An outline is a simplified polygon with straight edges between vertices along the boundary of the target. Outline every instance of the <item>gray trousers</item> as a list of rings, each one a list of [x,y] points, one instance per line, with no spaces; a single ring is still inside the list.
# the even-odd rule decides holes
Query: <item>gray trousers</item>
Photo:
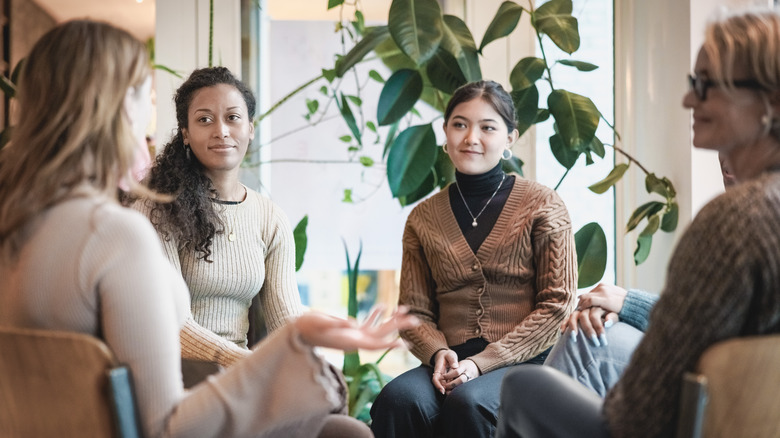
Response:
[[[554,346],[543,367],[519,367],[507,373],[502,383],[499,414],[496,438],[558,438],[581,437],[604,438],[609,437],[605,420],[602,416],[602,399],[623,374],[633,352],[643,336],[642,332],[627,324],[619,323],[606,330],[608,346],[596,346],[579,331],[576,342],[572,341],[570,332],[566,332]]]

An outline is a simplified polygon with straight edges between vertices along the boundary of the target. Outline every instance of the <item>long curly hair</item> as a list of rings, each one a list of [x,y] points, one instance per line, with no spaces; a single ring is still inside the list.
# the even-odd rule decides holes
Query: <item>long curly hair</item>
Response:
[[[178,127],[175,135],[164,147],[163,151],[157,158],[147,177],[147,183],[149,188],[159,193],[173,195],[174,201],[166,203],[145,200],[150,210],[149,216],[151,222],[164,239],[177,241],[179,250],[192,250],[198,252],[198,257],[210,263],[211,247],[215,234],[224,232],[225,225],[213,205],[212,199],[220,197],[216,189],[204,172],[204,167],[190,151],[183,141],[182,129],[188,128],[188,110],[196,92],[202,88],[225,84],[233,86],[241,93],[246,105],[250,119],[254,118],[256,106],[255,98],[251,90],[225,67],[212,67],[195,70],[177,90],[174,97]]]

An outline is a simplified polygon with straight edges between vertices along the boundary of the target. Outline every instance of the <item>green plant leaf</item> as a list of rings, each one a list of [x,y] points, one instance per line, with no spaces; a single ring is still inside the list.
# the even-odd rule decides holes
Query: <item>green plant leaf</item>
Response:
[[[339,140],[343,141],[341,142],[350,143],[352,140],[352,136],[348,135],[344,135],[344,136],[339,137]]]
[[[12,83],[10,79],[0,74],[0,90],[9,98],[15,97],[16,90],[16,86]]]
[[[665,197],[669,197],[669,192],[667,186],[663,180],[656,177],[654,173],[651,173],[646,176],[645,181],[646,189],[648,193],[656,193],[660,195]]]
[[[401,121],[397,121],[390,126],[390,129],[386,136],[386,138],[382,158],[386,158],[387,154],[396,138],[400,122]]]
[[[543,75],[546,68],[546,65],[543,59],[535,57],[527,57],[520,60],[515,66],[510,74],[510,84],[513,90],[521,90],[533,86]]]
[[[651,201],[642,205],[635,210],[632,214],[628,221],[627,226],[626,232],[632,231],[645,217],[649,217],[654,215],[662,209],[665,205],[664,203],[656,201]]]
[[[598,137],[594,136],[593,140],[591,142],[587,147],[587,151],[588,150],[593,152],[601,158],[604,158],[606,151],[604,145]]]
[[[395,198],[413,194],[428,176],[436,158],[436,138],[431,124],[413,126],[400,133],[394,142],[388,154],[387,163],[387,175],[390,189]]]
[[[570,149],[577,150],[590,143],[594,137],[600,118],[600,113],[590,98],[563,90],[553,90],[548,97],[548,104],[549,110],[555,121],[564,144]]]
[[[328,0],[328,5],[327,9],[329,10],[338,6],[342,5],[344,2],[344,0]]]
[[[352,198],[352,189],[344,189],[343,195],[344,195],[341,202],[346,203],[352,203],[354,202]]]
[[[316,100],[306,99],[306,103],[307,109],[309,114],[313,114],[318,110],[319,106],[319,101]]]
[[[443,148],[437,147],[437,152],[436,161],[434,165],[434,170],[436,177],[435,185],[442,189],[451,183],[455,181],[455,168],[447,153],[443,151]]]
[[[403,207],[408,206],[422,199],[433,191],[436,187],[436,173],[433,168],[420,185],[411,193],[407,195],[398,197],[399,204]]]
[[[163,65],[159,64],[153,64],[152,68],[155,69],[164,71],[175,76],[179,78],[183,78],[183,75],[179,72],[173,69]]]
[[[544,108],[539,108],[537,111],[537,116],[534,123],[540,123],[545,121],[550,118],[550,113],[548,109]]]
[[[375,133],[377,132],[377,130],[376,126],[373,121],[369,121],[367,122],[366,123],[366,127],[371,131]]]
[[[667,211],[664,213],[661,224],[661,229],[666,232],[673,232],[677,228],[679,212],[679,208],[678,203],[674,202],[669,206],[667,207]]]
[[[605,233],[598,223],[592,222],[583,227],[575,233],[575,242],[578,264],[578,288],[582,288],[592,286],[602,279],[606,268],[607,256],[607,242]]]
[[[346,97],[354,104],[358,106],[361,106],[362,104],[362,100],[360,97],[352,95],[347,95]]]
[[[517,128],[520,136],[536,122],[538,111],[539,92],[536,86],[532,86],[518,91],[511,91],[510,94],[512,98],[516,113]]]
[[[367,54],[374,50],[377,46],[390,38],[390,33],[387,26],[378,26],[370,29],[362,39],[345,55],[336,62],[335,69],[335,75],[340,78],[355,65],[364,59]]]
[[[305,215],[296,226],[293,231],[296,258],[295,267],[296,272],[299,271],[303,263],[308,241],[307,238],[306,230],[308,223],[308,215]]]
[[[362,146],[362,141],[360,132],[358,128],[357,123],[353,114],[351,110],[347,99],[342,92],[341,97],[340,105],[338,99],[336,102],[338,105],[342,117],[348,126],[357,142]]]
[[[554,156],[559,163],[567,169],[571,169],[575,164],[580,154],[580,152],[568,148],[564,143],[559,134],[555,134],[549,138],[551,150]]]
[[[322,76],[330,83],[334,82],[333,81],[336,77],[336,70],[334,69],[322,69]]]
[[[634,253],[634,260],[636,265],[639,265],[645,261],[649,255],[652,243],[652,235],[640,235],[637,240],[637,247]]]
[[[523,176],[523,172],[522,167],[524,163],[521,159],[516,156],[514,156],[508,160],[502,160],[501,162],[503,171],[508,173],[513,172]]]
[[[598,66],[594,64],[588,63],[583,61],[569,60],[560,60],[559,63],[563,65],[575,67],[580,71],[587,72],[592,71],[598,68]]]
[[[479,48],[480,54],[484,47],[491,42],[508,35],[515,29],[522,15],[523,8],[514,2],[508,1],[504,1],[500,6],[494,17],[486,30]]]
[[[20,60],[14,68],[10,77],[12,83],[18,84],[18,79],[21,71],[23,67],[26,62],[26,57]],[[174,75],[181,77],[177,72],[173,72]],[[158,68],[156,63],[153,68]],[[159,66],[164,68],[167,69],[167,67]]]
[[[572,16],[572,0],[550,0],[539,7],[532,15],[532,24],[536,30],[549,36],[550,38],[560,49],[569,54],[573,53],[579,48],[580,42],[577,19]]]
[[[396,43],[392,38],[388,38],[388,39],[378,44],[374,50],[377,55],[390,70],[394,72],[403,69],[417,69],[418,65],[400,49]]]
[[[443,26],[441,9],[437,0],[393,0],[390,7],[388,18],[388,27],[393,39],[401,50],[418,65],[421,65],[436,53],[443,35]]]
[[[482,79],[479,57],[472,35],[466,24],[458,17],[451,15],[444,15],[443,18],[444,25],[443,30],[444,32],[440,47],[449,52],[457,61],[463,74],[467,81],[476,81]]]
[[[374,165],[374,160],[370,157],[366,156],[363,156],[359,157],[359,160],[362,165],[366,167],[370,167]]]
[[[456,89],[467,82],[458,62],[448,51],[440,48],[433,57],[430,58],[426,64],[426,70],[427,76],[431,84],[437,89],[449,94],[453,94]]]
[[[659,228],[660,223],[660,219],[658,214],[654,214],[648,217],[648,223],[647,225],[640,234],[640,236],[651,236],[656,233]]]
[[[588,187],[591,191],[598,194],[602,194],[606,192],[606,191],[620,180],[628,169],[630,164],[622,163],[615,166],[606,178]]]
[[[419,99],[423,89],[423,80],[418,71],[407,69],[402,69],[397,71],[388,79],[381,92],[379,99],[377,113],[378,124],[381,126],[388,125],[396,122],[410,110]]]
[[[375,70],[371,69],[368,76],[377,82],[381,83],[385,83],[385,81],[383,77]]]

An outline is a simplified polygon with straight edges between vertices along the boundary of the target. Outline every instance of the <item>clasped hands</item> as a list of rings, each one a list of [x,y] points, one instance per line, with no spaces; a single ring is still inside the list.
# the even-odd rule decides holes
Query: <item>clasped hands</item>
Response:
[[[595,346],[607,346],[606,329],[618,321],[618,314],[621,310],[627,294],[627,290],[615,285],[601,283],[587,293],[580,296],[578,306],[561,326],[562,333],[569,329],[572,342],[577,342],[578,330],[582,330],[584,336]]]
[[[448,394],[458,386],[477,377],[481,374],[479,369],[475,363],[469,359],[458,361],[457,354],[452,350],[449,349],[440,350],[435,354],[434,367],[432,378],[432,382],[437,391],[443,394]]]

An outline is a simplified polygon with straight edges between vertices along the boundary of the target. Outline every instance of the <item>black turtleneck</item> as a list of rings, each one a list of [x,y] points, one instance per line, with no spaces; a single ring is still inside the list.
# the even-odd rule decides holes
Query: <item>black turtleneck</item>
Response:
[[[473,219],[464,205],[464,201],[458,192],[459,187],[472,214],[477,215],[496,190],[499,185],[504,174],[500,163],[495,167],[486,173],[477,175],[468,175],[455,171],[456,182],[449,187],[449,202],[462,233],[475,254],[494,226],[504,206],[514,184],[515,179],[514,175],[507,175],[498,191],[482,213],[477,219],[477,227],[472,226]]]

